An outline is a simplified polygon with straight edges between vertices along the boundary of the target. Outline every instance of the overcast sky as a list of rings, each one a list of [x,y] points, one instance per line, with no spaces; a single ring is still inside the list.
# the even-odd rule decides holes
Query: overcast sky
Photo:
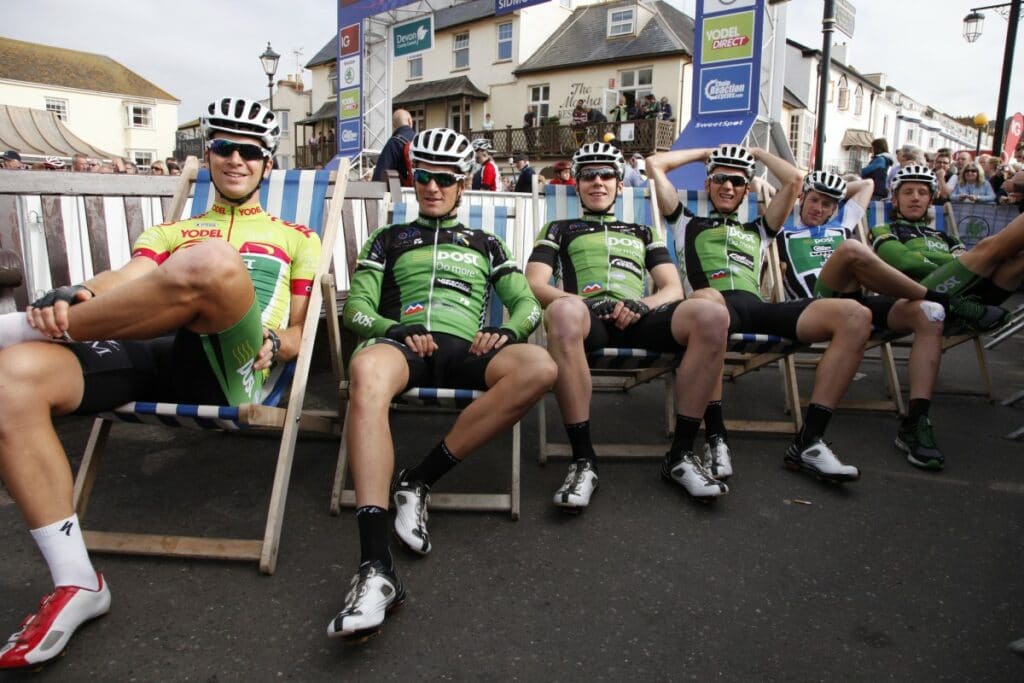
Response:
[[[295,48],[304,50],[298,62],[304,64],[331,38],[336,24],[335,0],[133,0],[0,0],[0,36],[104,54],[118,61],[180,99],[179,121],[195,118],[204,105],[219,94],[266,97],[266,79],[258,59],[269,41],[282,56],[278,76],[296,72]],[[890,85],[951,115],[983,113],[995,118],[1007,22],[994,11],[987,11],[983,36],[971,45],[962,38],[962,19],[972,7],[996,3],[992,0],[852,0],[856,10],[856,29],[852,41],[837,33],[838,39],[849,41],[848,63],[862,73],[887,72]],[[788,5],[788,37],[820,50],[823,0],[792,0]],[[1019,39],[1008,113],[1024,109],[1024,39]],[[696,0],[670,0],[692,16]]]

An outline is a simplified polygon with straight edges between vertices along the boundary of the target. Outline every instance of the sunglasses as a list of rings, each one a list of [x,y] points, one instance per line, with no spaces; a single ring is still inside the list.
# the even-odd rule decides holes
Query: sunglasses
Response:
[[[261,146],[254,144],[233,142],[233,141],[222,139],[214,139],[207,142],[206,148],[213,153],[221,157],[229,159],[236,151],[242,159],[246,161],[257,161],[270,157],[270,152]]]
[[[748,183],[747,178],[741,175],[737,175],[721,173],[717,173],[710,176],[710,180],[714,183],[720,185],[730,182],[735,188],[745,187]]]
[[[457,174],[448,172],[433,172],[420,169],[414,169],[414,179],[416,183],[424,186],[429,185],[431,181],[435,182],[439,188],[448,188],[463,180],[465,176],[461,174]]]
[[[599,179],[603,181],[607,181],[619,178],[617,173],[614,169],[608,168],[588,168],[580,171],[577,175],[578,180],[592,181]]]

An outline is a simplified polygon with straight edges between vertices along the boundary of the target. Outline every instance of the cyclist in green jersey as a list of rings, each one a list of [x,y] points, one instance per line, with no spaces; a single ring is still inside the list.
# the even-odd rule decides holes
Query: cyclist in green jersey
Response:
[[[648,172],[656,184],[659,208],[673,227],[679,262],[692,289],[706,288],[700,295],[723,301],[730,312],[730,332],[766,333],[810,343],[827,341],[831,344],[819,363],[804,426],[787,450],[784,459],[786,466],[796,471],[806,471],[824,479],[839,482],[858,480],[859,469],[841,462],[822,439],[828,421],[859,366],[870,331],[870,311],[850,299],[822,299],[767,303],[761,299],[759,287],[762,253],[791,212],[801,190],[804,174],[787,162],[763,150],[724,145],[716,149],[679,150],[656,154],[647,160]],[[705,162],[708,177],[704,186],[714,210],[707,217],[689,215],[667,175],[670,170],[691,162]],[[735,214],[745,196],[757,161],[761,161],[782,185],[763,215],[745,224]],[[730,461],[721,407],[721,384],[704,414],[708,444],[707,459]]]
[[[108,612],[111,595],[105,579],[91,564],[72,505],[72,473],[52,423],[52,415],[96,413],[135,400],[233,404],[258,398],[262,375],[276,361],[286,361],[297,356],[312,274],[319,252],[319,240],[311,231],[266,217],[259,207],[257,189],[269,172],[281,129],[272,110],[255,101],[224,97],[210,104],[201,122],[216,199],[215,211],[203,218],[148,229],[137,240],[131,261],[121,269],[101,273],[81,284],[53,290],[32,303],[27,312],[0,318],[0,372],[5,386],[0,395],[0,471],[50,569],[55,589],[0,650],[0,669],[36,666],[58,656],[80,624]],[[278,259],[247,252],[245,234],[256,234],[265,251],[280,251]],[[173,238],[188,232],[187,241]]]
[[[871,230],[872,246],[881,258],[894,267],[931,289],[949,294],[973,297],[985,304],[999,306],[1016,291],[1024,278],[1024,215],[1013,220],[995,235],[983,239],[969,250],[957,239],[930,226],[927,215],[938,183],[933,170],[921,165],[912,165],[900,169],[893,178],[892,220],[889,224],[877,226]],[[990,329],[1006,321],[1009,314],[1004,311],[1003,317],[994,324],[983,326]]]
[[[685,351],[676,376],[677,413],[675,436],[662,467],[662,476],[683,486],[691,496],[709,500],[728,492],[728,485],[712,477],[692,451],[703,408],[721,376],[728,323],[725,308],[709,301],[682,301],[682,286],[662,236],[650,227],[616,220],[614,213],[615,200],[622,187],[625,162],[620,151],[608,143],[588,143],[575,152],[572,165],[583,215],[578,219],[552,221],[541,229],[526,270],[533,291],[544,306],[549,350],[559,369],[555,392],[572,449],[572,461],[564,482],[554,495],[554,504],[574,513],[586,507],[598,484],[596,455],[590,437],[591,380],[585,352],[604,347],[629,347],[671,352]],[[548,284],[557,268],[560,272],[563,289]],[[654,286],[651,293],[644,292],[648,270]]]
[[[385,226],[372,234],[360,252],[343,316],[345,326],[366,339],[354,352],[349,368],[350,388],[347,446],[355,490],[362,559],[342,609],[327,627],[329,636],[360,640],[377,632],[387,614],[400,605],[406,596],[388,547],[389,497],[395,508],[394,530],[401,543],[422,556],[433,548],[427,528],[429,494],[436,481],[484,443],[519,420],[552,385],[558,370],[543,347],[523,343],[540,321],[540,306],[502,241],[492,234],[463,227],[454,216],[463,193],[462,181],[472,165],[473,149],[466,137],[446,128],[423,130],[412,141],[411,154],[419,217],[410,223]],[[470,388],[485,393],[461,412],[452,428],[418,465],[392,476],[395,458],[388,419],[390,401],[405,389],[416,386]],[[509,311],[508,321],[497,327],[481,327],[492,288]]]
[[[871,310],[875,328],[914,335],[908,366],[910,389],[909,412],[897,431],[896,446],[905,452],[910,464],[937,471],[943,467],[944,458],[936,443],[928,413],[942,352],[942,331],[947,312],[959,319],[981,325],[1000,318],[1000,309],[928,289],[882,261],[869,247],[856,239],[855,228],[863,217],[872,193],[872,180],[858,180],[848,184],[838,175],[825,171],[814,171],[806,176],[795,218],[777,237],[781,261],[785,267],[786,292],[789,298],[852,297]],[[863,296],[863,287],[879,296]],[[841,219],[835,216],[844,200]]]

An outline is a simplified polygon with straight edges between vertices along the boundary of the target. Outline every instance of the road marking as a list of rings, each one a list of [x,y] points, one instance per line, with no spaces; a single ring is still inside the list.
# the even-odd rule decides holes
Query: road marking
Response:
[[[950,478],[938,473],[928,474],[913,472],[904,472],[891,471],[881,473],[885,476],[924,482],[931,484],[943,484],[967,487],[974,486],[974,483],[966,480]],[[1010,482],[997,482],[986,485],[992,491],[1024,495],[1024,483]]]
[[[996,491],[1006,492],[1020,494],[1024,494],[1024,484],[1018,483],[1009,482],[1005,483],[995,483],[990,485],[989,488]]]

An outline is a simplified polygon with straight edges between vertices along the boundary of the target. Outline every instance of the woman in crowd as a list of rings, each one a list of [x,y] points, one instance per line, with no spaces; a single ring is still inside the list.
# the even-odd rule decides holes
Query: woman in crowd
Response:
[[[958,182],[949,199],[954,202],[985,203],[994,203],[996,199],[993,189],[982,173],[981,168],[977,162],[972,161],[964,165],[960,172]]]

